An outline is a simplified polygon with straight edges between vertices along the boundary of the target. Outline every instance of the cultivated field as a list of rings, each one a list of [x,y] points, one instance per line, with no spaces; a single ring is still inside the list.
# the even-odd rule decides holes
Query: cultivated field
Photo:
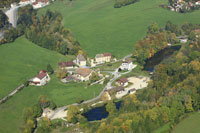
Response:
[[[126,55],[132,52],[134,44],[139,40],[145,36],[147,29],[148,25],[153,22],[157,22],[160,26],[164,26],[168,20],[172,21],[174,23],[178,24],[182,24],[185,22],[200,23],[200,10],[190,13],[185,14],[181,14],[176,12],[172,12],[165,9],[159,7],[159,5],[163,3],[167,3],[167,0],[141,0],[134,4],[117,9],[113,8],[114,0],[76,0],[71,3],[67,0],[58,0],[51,5],[46,7],[39,10],[40,15],[44,13],[47,9],[60,11],[64,18],[64,25],[71,29],[72,32],[76,39],[80,41],[82,48],[86,50],[89,56],[93,56],[97,53],[110,52],[117,57],[121,57]]]

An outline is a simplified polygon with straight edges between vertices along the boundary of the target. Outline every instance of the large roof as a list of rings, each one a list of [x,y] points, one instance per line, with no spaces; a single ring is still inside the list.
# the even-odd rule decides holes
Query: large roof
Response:
[[[121,86],[116,86],[118,87],[114,88],[116,92],[124,91],[124,88]]]
[[[42,70],[36,77],[40,79],[40,80],[44,78],[47,74],[48,73],[44,70]]]
[[[61,67],[69,67],[74,66],[74,65],[73,61],[69,61],[67,62],[61,62],[57,64]]]
[[[128,82],[127,78],[123,77],[116,82],[119,82],[124,83]]]
[[[111,53],[104,53],[105,58],[107,56],[111,56]]]
[[[75,74],[78,74],[84,77],[86,77],[93,71],[91,69],[85,68],[78,68],[75,72]]]
[[[96,57],[94,58],[100,58],[105,56],[102,54],[96,54]]]

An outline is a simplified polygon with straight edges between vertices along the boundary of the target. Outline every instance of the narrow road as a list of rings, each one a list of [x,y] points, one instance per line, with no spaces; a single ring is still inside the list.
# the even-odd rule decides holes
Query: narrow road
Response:
[[[21,6],[14,6],[12,7],[4,13],[8,16],[9,20],[10,24],[11,23],[14,28],[16,28],[17,24],[17,20],[18,16],[17,13],[18,15],[18,8]]]
[[[8,19],[10,23],[11,23],[14,28],[18,27],[17,26],[18,14],[18,8],[26,6],[27,5],[18,5],[20,6],[16,5],[13,5],[9,10],[5,11],[5,13],[9,19]]]

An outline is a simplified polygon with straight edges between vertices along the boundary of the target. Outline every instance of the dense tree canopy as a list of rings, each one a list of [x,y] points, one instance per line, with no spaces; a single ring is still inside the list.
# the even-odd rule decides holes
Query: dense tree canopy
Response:
[[[21,1],[19,0],[1,0],[0,3],[0,8],[8,7],[13,3],[17,3]]]

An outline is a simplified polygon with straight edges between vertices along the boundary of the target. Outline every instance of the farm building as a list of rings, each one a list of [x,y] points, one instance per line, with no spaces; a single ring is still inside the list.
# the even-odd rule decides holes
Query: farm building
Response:
[[[82,81],[88,81],[93,71],[91,69],[85,68],[79,68],[74,72],[76,73],[74,73],[76,78]]]
[[[29,80],[29,84],[32,85],[41,86],[46,84],[48,84],[46,83],[50,81],[50,77],[46,71],[45,70],[41,70],[43,71],[40,71],[38,75],[32,79]]]

